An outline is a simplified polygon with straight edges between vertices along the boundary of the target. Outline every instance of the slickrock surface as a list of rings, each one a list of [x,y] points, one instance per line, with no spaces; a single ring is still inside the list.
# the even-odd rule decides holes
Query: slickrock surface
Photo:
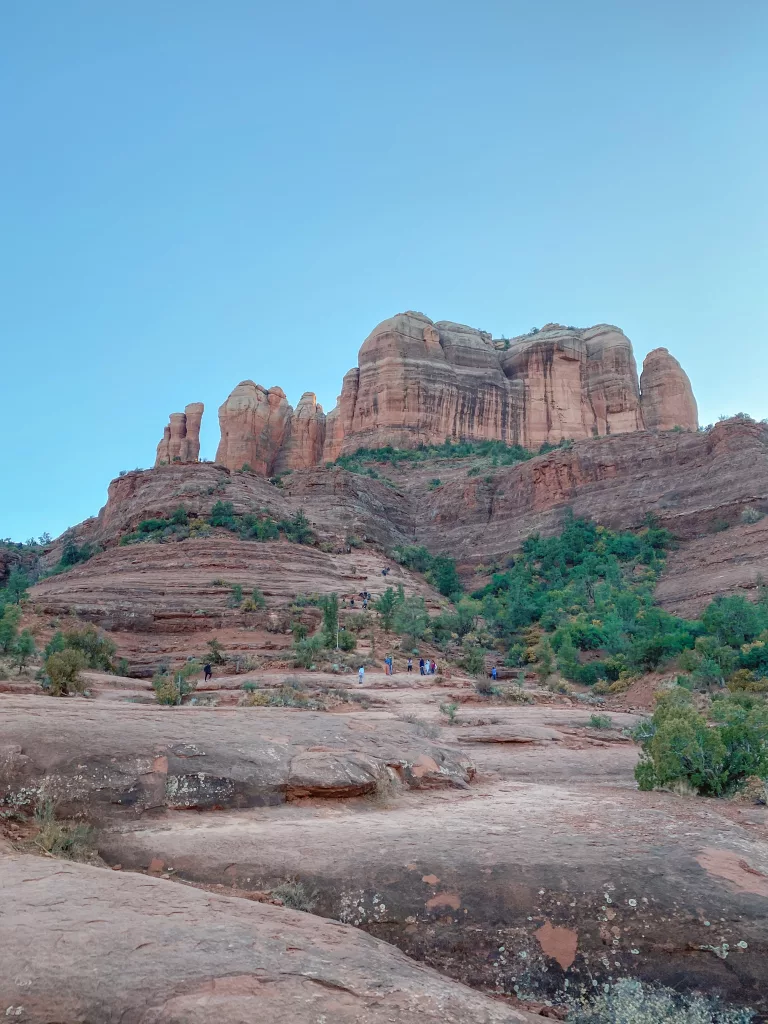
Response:
[[[200,446],[199,434],[204,407],[203,403],[193,403],[186,406],[184,413],[171,413],[169,425],[164,428],[164,435],[157,448],[155,466],[167,465],[176,462],[198,462]]]
[[[640,382],[642,396],[641,403],[645,426],[650,430],[668,430],[678,427],[688,430],[696,430],[698,423],[698,411],[689,378],[676,359],[664,348],[656,348],[645,357]]]
[[[413,529],[408,499],[382,482],[338,469],[297,472],[286,478],[284,488],[274,487],[265,479],[252,473],[232,472],[221,466],[209,463],[198,463],[193,466],[174,464],[145,471],[131,471],[109,483],[107,502],[96,517],[87,520],[72,532],[79,541],[89,541],[104,546],[116,545],[121,535],[135,530],[142,519],[168,517],[182,504],[191,516],[208,516],[217,500],[232,502],[236,514],[266,511],[278,520],[291,515],[303,508],[312,522],[325,535],[343,541],[348,533],[364,534],[388,548],[398,543],[407,543]],[[51,560],[60,557],[61,541],[60,537],[52,549]]]
[[[439,976],[436,972],[409,961],[402,953],[352,927],[283,908],[204,892],[167,881],[34,857],[0,856],[0,996],[7,1018],[30,1024],[85,1020],[108,1024],[241,1024],[267,1020],[276,1024],[501,1024],[521,1024],[536,1019]]]
[[[626,975],[655,979],[685,991],[697,988],[767,1010],[768,894],[768,812],[763,808],[742,808],[729,802],[635,791],[631,775],[637,747],[593,739],[586,728],[590,712],[572,708],[482,708],[461,704],[462,729],[442,728],[440,742],[463,741],[470,731],[489,739],[471,744],[479,775],[469,788],[426,793],[407,790],[385,802],[301,802],[195,818],[175,812],[102,832],[99,849],[106,862],[244,890],[267,890],[288,879],[301,879],[308,891],[317,890],[315,912],[352,923],[465,983],[557,995],[567,979],[572,988]],[[399,689],[380,692],[394,703],[404,702],[435,724],[439,694],[415,689],[401,676]],[[545,744],[495,743],[491,733],[503,729],[553,735]],[[495,728],[472,724],[479,715],[500,717]],[[616,729],[632,719],[616,714]]]
[[[474,771],[471,761],[456,748],[449,754],[423,737],[411,725],[374,712],[338,716],[292,709],[164,707],[73,700],[45,701],[33,697],[0,695],[0,789],[4,794],[37,790],[54,800],[62,815],[83,815],[98,819],[122,809],[135,814],[163,807],[207,809],[275,804],[302,796],[348,797],[373,791],[394,773],[406,786],[435,787],[467,784]]]

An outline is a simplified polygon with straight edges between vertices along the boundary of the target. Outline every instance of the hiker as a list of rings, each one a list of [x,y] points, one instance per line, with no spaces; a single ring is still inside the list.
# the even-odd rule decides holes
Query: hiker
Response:
[[[430,674],[431,674],[435,675],[437,666],[436,667],[436,662],[432,659],[430,666]]]
[[[367,610],[368,608],[368,599],[366,598],[364,598],[363,603],[363,610]]]
[[[412,672],[413,664],[412,658],[408,658],[407,665],[407,672],[410,673]]]
[[[350,607],[354,608],[355,606],[355,599],[353,598],[351,598],[350,603]]]
[[[206,664],[204,667],[204,681],[208,681],[212,676],[211,664]]]
[[[393,660],[393,656],[389,655],[388,657],[389,673],[390,676],[394,674]]]
[[[384,665],[385,675],[389,676],[390,675],[390,671],[389,658],[385,657],[384,661]]]
[[[491,672],[491,676],[494,681],[497,679],[497,667],[494,665]]]
[[[423,657],[419,660],[420,675],[423,676],[426,674],[425,671],[425,661]]]
[[[359,685],[363,685],[364,681],[364,677],[365,671],[364,666],[361,665],[358,670],[358,675]]]

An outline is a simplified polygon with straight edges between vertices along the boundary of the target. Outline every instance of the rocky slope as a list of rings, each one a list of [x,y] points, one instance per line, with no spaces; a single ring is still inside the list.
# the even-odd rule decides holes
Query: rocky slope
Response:
[[[648,357],[639,381],[630,340],[617,327],[601,324],[584,330],[552,323],[529,335],[494,341],[488,332],[446,321],[435,322],[411,310],[378,324],[360,348],[357,367],[346,373],[337,405],[326,417],[311,391],[304,394],[294,411],[280,387],[265,388],[248,379],[238,385],[219,409],[221,439],[215,461],[235,471],[245,467],[264,475],[317,466],[362,447],[379,447],[390,444],[406,448],[453,439],[496,440],[532,448],[570,438],[574,440],[646,429],[697,429],[697,410],[689,380],[677,361],[664,349],[655,349]],[[193,440],[185,447],[184,414],[174,413],[158,450],[156,465],[198,457]]]

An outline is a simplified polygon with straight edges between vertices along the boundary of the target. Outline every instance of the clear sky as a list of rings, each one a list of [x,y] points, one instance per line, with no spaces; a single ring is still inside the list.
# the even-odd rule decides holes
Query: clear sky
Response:
[[[11,0],[0,8],[0,93],[3,111],[0,180],[1,483],[0,534],[18,540],[67,527],[98,511],[118,470],[150,466],[167,415],[192,401],[205,401],[202,456],[213,457],[218,437],[216,408],[242,378],[283,387],[293,404],[308,389],[330,409],[366,335],[382,319],[409,308],[510,336],[551,320],[571,324],[616,323],[632,338],[638,359],[655,346],[667,346],[690,372],[703,423],[740,410],[768,417],[768,4],[763,0],[227,0],[134,0],[122,4],[94,0]]]

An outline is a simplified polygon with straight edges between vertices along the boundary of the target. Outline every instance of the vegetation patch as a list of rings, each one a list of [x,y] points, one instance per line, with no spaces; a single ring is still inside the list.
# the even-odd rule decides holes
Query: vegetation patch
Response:
[[[236,514],[232,502],[216,500],[208,517],[197,517],[190,519],[187,510],[182,506],[178,507],[169,518],[153,518],[141,521],[134,532],[123,535],[120,539],[121,546],[149,541],[164,542],[210,535],[213,528],[224,528],[236,534],[243,540],[264,541],[275,540],[282,536],[294,543],[314,545],[318,540],[303,510],[297,511],[294,516],[278,520],[274,519],[267,510],[250,513]]]

